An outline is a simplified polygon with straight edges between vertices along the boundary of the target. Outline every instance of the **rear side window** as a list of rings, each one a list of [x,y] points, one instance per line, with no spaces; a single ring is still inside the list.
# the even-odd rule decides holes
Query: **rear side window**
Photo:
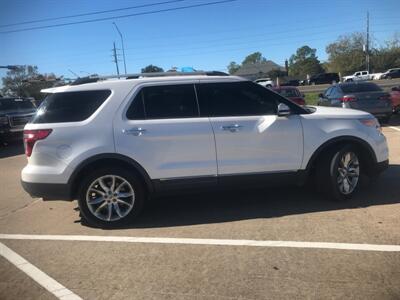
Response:
[[[75,122],[82,121],[90,117],[111,94],[111,90],[97,90],[95,91],[86,91],[70,92],[54,93],[47,96],[40,106],[37,112],[33,118],[31,123],[52,123]]]
[[[373,83],[367,83],[357,84],[358,83],[354,84],[342,85],[341,88],[344,93],[350,93],[369,92],[382,91],[382,89],[380,87]]]
[[[184,118],[199,117],[199,112],[193,83],[185,85],[170,85],[146,87],[142,88],[133,101],[128,110],[126,115],[128,119],[155,119],[178,118]]]
[[[277,103],[279,102],[279,96],[265,88],[257,84],[250,82],[230,82],[228,83],[206,83],[196,85],[198,92],[200,106],[203,114],[207,111],[209,116],[242,116],[263,115],[276,114]]]

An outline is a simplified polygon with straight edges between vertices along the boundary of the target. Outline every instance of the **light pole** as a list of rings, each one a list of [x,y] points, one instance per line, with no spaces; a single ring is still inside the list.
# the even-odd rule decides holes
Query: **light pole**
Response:
[[[125,74],[127,74],[126,65],[125,55],[124,46],[124,42],[123,37],[118,27],[114,21],[113,23],[120,36],[122,44],[123,59],[124,63],[124,68]]]

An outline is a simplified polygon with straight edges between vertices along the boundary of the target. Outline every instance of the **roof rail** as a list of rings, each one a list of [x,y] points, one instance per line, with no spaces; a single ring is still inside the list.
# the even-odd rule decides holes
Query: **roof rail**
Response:
[[[75,80],[71,85],[78,85],[87,83],[91,83],[103,80],[115,78],[122,79],[135,79],[149,77],[159,77],[182,76],[204,75],[209,76],[230,76],[227,73],[219,71],[197,71],[195,72],[165,72],[143,73],[126,74],[118,75],[100,76],[96,76],[90,75],[92,76],[81,77]]]

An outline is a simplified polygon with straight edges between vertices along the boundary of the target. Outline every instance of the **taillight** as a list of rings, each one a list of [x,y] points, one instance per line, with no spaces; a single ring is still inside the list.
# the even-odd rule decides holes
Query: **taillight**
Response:
[[[344,96],[338,99],[342,102],[350,102],[355,101],[357,100],[355,96]]]
[[[24,130],[24,137],[23,137],[25,149],[25,154],[29,157],[31,156],[34,145],[38,140],[42,140],[46,138],[47,138],[52,131],[52,129],[40,129],[38,130]]]
[[[382,100],[390,100],[390,95],[388,94],[386,94],[381,96],[377,99]]]

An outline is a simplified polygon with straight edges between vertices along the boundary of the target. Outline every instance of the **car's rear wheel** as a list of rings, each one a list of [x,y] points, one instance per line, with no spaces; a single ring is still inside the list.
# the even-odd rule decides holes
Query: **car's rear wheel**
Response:
[[[144,202],[144,190],[140,180],[130,173],[121,168],[115,167],[110,167],[93,171],[84,179],[79,193],[78,202],[81,213],[86,220],[91,224],[96,226],[105,227],[119,226],[131,220],[140,213]]]
[[[360,185],[361,167],[361,161],[357,149],[352,146],[342,146],[344,147],[339,147],[325,153],[317,165],[317,182],[319,191],[321,192],[331,199],[341,201],[349,199],[356,193]]]

